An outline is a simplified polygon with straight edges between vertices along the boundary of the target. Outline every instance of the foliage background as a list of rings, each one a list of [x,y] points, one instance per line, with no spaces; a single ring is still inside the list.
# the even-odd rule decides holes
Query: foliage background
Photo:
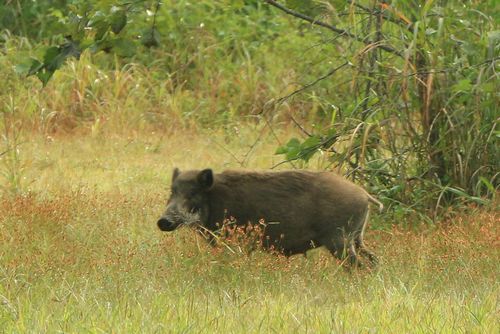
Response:
[[[286,14],[266,1],[249,0],[193,1],[158,1],[78,0],[43,1],[7,0],[0,3],[0,297],[0,333],[269,332],[292,333],[497,333],[499,308],[498,169],[498,58],[499,54],[498,5],[496,1],[280,1],[285,7],[358,36],[361,42]],[[211,248],[187,228],[170,234],[160,233],[154,223],[164,208],[172,168],[204,168],[209,166],[217,170],[228,168],[302,168],[335,170],[360,183],[385,203],[387,211],[372,214],[366,241],[382,260],[379,268],[347,271],[326,252],[316,248],[305,256],[286,258],[258,251],[248,255],[240,244]],[[393,47],[396,52],[381,50],[382,45]]]
[[[375,1],[287,1],[282,3],[290,9],[348,32],[360,40],[343,36],[308,22],[284,14],[264,1],[42,1],[36,2],[17,0],[8,2],[0,8],[3,36],[4,60],[20,74],[36,75],[42,81],[72,99],[41,100],[35,108],[53,116],[42,128],[51,131],[73,131],[75,127],[90,126],[105,119],[133,127],[166,128],[187,126],[232,128],[234,123],[259,122],[266,127],[280,127],[281,122],[296,124],[300,135],[284,143],[277,142],[278,152],[294,167],[305,167],[314,155],[327,154],[329,162],[320,167],[346,173],[366,184],[392,207],[406,206],[433,216],[444,204],[470,202],[481,203],[495,195],[498,184],[498,64],[500,37],[496,1],[425,1],[408,1],[386,4]],[[62,67],[76,67],[75,57],[88,59],[91,67],[86,74],[78,73],[73,82],[59,83],[57,77],[49,83],[53,74]],[[134,85],[116,87],[113,98],[107,96],[106,81],[125,74],[144,89],[134,91]],[[38,83],[16,77],[3,85],[19,81],[33,95]],[[123,97],[142,100],[141,106],[120,102]],[[99,108],[105,104],[112,106],[114,116]],[[25,120],[32,123],[40,121],[29,112]],[[395,51],[389,52],[382,50],[387,46]],[[306,86],[297,94],[287,95]],[[8,86],[2,90],[8,95]]]

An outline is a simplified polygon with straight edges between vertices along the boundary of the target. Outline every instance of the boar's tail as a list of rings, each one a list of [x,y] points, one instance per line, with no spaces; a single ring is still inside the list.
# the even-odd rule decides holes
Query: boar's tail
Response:
[[[371,195],[367,193],[368,199],[368,201],[376,205],[378,205],[380,213],[381,212],[382,212],[384,208],[384,205],[378,200]]]

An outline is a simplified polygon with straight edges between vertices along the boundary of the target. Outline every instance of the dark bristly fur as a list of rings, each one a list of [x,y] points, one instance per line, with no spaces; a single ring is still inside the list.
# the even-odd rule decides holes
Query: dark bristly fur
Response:
[[[172,194],[168,202],[166,212],[158,222],[159,229],[166,231],[172,231],[180,225],[190,223],[181,217],[188,217],[190,222],[197,221],[205,228],[215,231],[226,218],[234,217],[239,225],[258,223],[261,218],[267,223],[265,234],[268,245],[280,249],[287,255],[304,253],[313,247],[325,246],[333,255],[341,259],[348,258],[351,264],[357,264],[357,254],[365,256],[374,264],[378,261],[376,256],[366,248],[363,242],[364,230],[368,220],[368,203],[372,202],[382,208],[382,204],[360,187],[331,172],[291,171],[272,172],[228,171],[215,175],[210,169],[181,172],[175,168],[172,180]]]

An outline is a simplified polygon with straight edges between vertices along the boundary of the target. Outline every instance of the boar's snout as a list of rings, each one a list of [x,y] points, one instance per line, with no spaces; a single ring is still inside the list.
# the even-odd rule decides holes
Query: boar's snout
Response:
[[[174,223],[163,217],[159,219],[157,223],[158,226],[161,231],[171,231],[175,230],[178,226],[179,224]]]

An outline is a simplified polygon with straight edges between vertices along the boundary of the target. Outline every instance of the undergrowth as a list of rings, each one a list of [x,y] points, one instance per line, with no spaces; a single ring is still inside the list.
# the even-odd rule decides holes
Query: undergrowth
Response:
[[[400,332],[423,333],[435,331],[446,332],[495,333],[498,326],[498,267],[496,261],[499,255],[497,212],[487,211],[455,218],[436,227],[421,227],[415,230],[395,227],[386,231],[368,231],[366,241],[381,257],[382,263],[374,273],[362,270],[348,273],[327,252],[320,249],[309,252],[307,258],[300,256],[288,258],[257,250],[249,254],[234,247],[211,247],[191,229],[185,228],[173,233],[160,233],[154,223],[167,191],[148,189],[133,194],[105,193],[83,188],[77,191],[56,192],[44,199],[29,194],[0,202],[3,215],[0,221],[0,320],[2,332],[113,332],[117,333],[169,331],[176,332],[279,332],[331,333]]]

